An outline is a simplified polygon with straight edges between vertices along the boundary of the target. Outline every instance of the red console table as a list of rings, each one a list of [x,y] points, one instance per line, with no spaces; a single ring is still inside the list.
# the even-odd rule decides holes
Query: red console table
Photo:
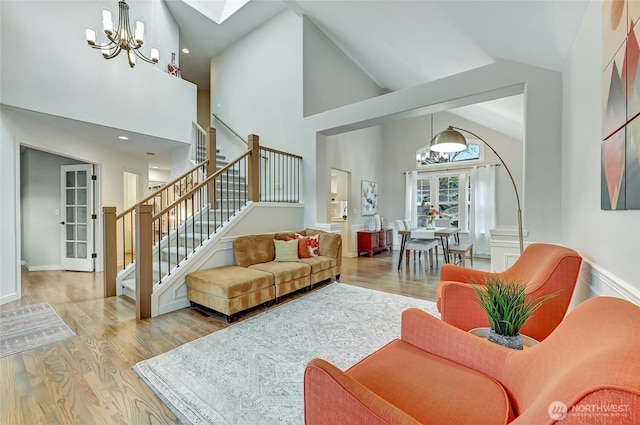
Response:
[[[375,252],[382,251],[386,249],[392,249],[393,233],[391,229],[383,229],[379,231],[357,231],[358,256],[362,253],[368,253],[371,258]]]

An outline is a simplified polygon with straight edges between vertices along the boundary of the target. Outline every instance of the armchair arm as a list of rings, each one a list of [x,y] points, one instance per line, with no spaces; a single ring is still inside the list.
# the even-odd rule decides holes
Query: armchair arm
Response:
[[[443,321],[465,331],[479,327],[489,327],[490,325],[486,313],[475,300],[477,296],[471,284],[454,281],[439,281],[438,285],[439,303],[438,307]]]
[[[451,264],[442,264],[441,270],[440,281],[453,281],[471,283],[483,283],[487,276],[492,276],[496,274],[483,271],[466,268]]]
[[[501,382],[502,372],[506,357],[513,351],[509,349],[490,342],[485,339],[470,334],[444,322],[419,309],[411,308],[403,312],[402,316],[401,339],[406,342],[432,354],[478,371],[488,375]]]
[[[420,425],[416,420],[374,393],[333,365],[321,359],[312,359],[306,367],[304,377],[304,405],[305,425],[340,425],[344,424],[355,425]]]

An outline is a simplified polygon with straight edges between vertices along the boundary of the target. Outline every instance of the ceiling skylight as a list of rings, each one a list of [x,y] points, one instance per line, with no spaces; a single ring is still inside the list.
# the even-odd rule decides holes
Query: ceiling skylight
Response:
[[[205,16],[218,24],[222,24],[227,19],[235,13],[251,0],[184,0],[182,1]]]

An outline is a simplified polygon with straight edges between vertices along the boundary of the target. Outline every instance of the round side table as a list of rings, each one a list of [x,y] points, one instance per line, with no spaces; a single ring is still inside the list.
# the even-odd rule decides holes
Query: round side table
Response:
[[[475,328],[468,331],[470,333],[479,337],[486,338],[489,332],[490,328],[486,327],[478,327],[480,328]],[[523,344],[523,348],[526,349],[538,344],[538,341],[528,336],[521,334]]]

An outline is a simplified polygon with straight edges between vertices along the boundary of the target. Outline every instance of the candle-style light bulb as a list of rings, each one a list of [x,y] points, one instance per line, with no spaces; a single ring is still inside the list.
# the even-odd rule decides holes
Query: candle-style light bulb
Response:
[[[90,28],[86,28],[85,30],[86,40],[89,45],[95,45],[96,43],[96,31]]]
[[[150,55],[152,61],[156,63],[158,62],[159,58],[159,53],[158,49],[155,48],[151,48]]]
[[[138,44],[143,44],[144,30],[144,23],[140,21],[136,21],[136,25],[134,33],[135,39]]]
[[[108,10],[104,9],[102,10],[102,14],[103,20],[102,18],[103,29],[106,34],[111,35],[113,32],[113,25],[111,12]]]
[[[136,64],[136,58],[134,53],[133,50],[128,50],[128,54],[129,64],[132,69]]]

